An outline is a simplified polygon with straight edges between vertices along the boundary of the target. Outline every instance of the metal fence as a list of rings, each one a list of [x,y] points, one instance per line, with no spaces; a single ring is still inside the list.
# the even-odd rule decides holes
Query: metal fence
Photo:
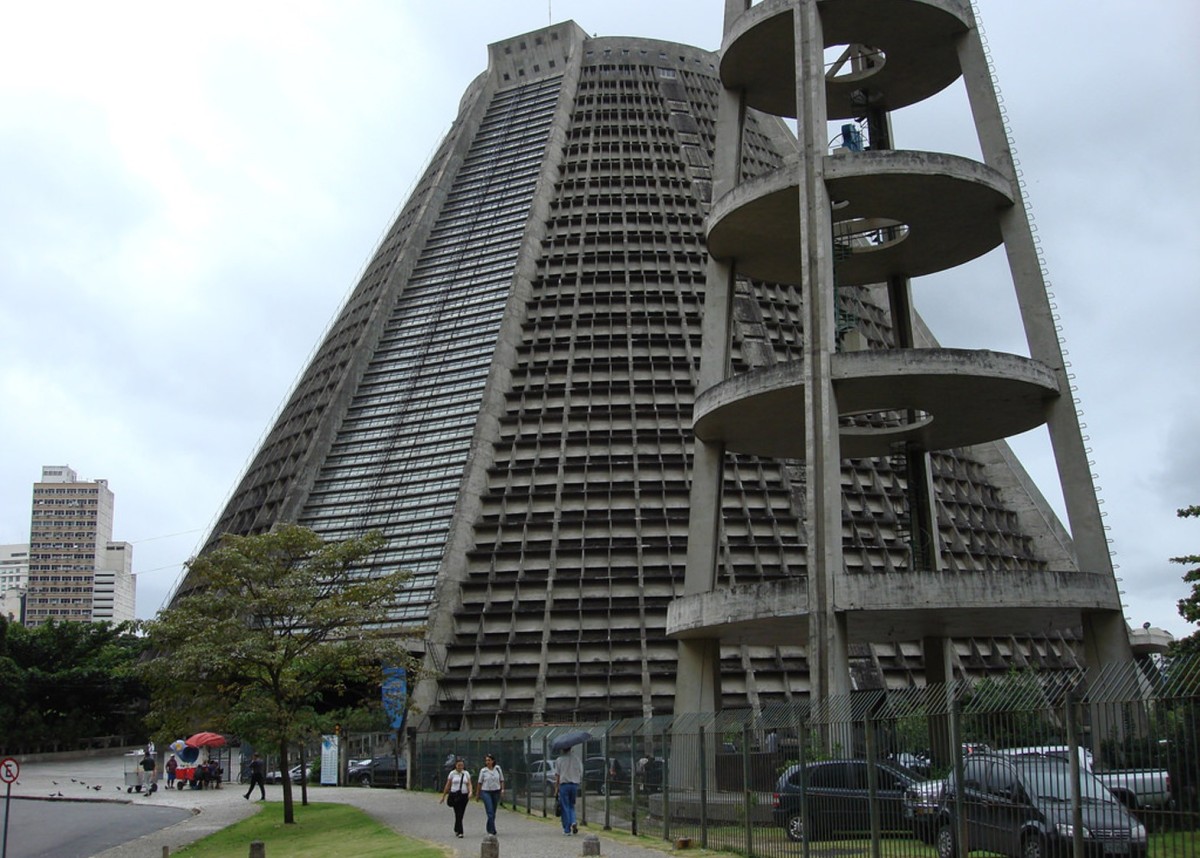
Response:
[[[417,735],[409,755],[412,787],[439,790],[456,756],[477,772],[486,753],[494,755],[506,773],[504,804],[531,814],[553,816],[553,740],[569,731],[586,730],[592,737],[574,750],[584,758],[584,780],[577,812],[581,825],[658,837],[678,847],[691,845],[751,856],[846,855],[947,857],[978,851],[1029,858],[1099,856],[1200,856],[1200,657],[1116,666],[1088,673],[1026,670],[943,686],[857,693],[816,706],[805,703],[714,714]]]

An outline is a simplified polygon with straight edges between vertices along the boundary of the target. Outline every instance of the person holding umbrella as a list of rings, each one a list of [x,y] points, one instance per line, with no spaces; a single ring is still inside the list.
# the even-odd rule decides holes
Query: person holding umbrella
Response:
[[[564,836],[578,834],[578,828],[575,811],[575,805],[583,775],[583,765],[581,759],[572,752],[572,746],[562,746],[555,770],[555,794],[562,807],[561,820]]]

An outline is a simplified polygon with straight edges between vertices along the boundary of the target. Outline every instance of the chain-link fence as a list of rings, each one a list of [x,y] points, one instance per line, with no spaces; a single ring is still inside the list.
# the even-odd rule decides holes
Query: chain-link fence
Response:
[[[1029,858],[1099,856],[1200,856],[1200,658],[1125,665],[1084,673],[1014,670],[1008,674],[936,687],[861,692],[815,705],[803,703],[713,714],[417,735],[409,754],[413,788],[440,789],[457,756],[476,772],[487,753],[495,756],[506,774],[504,803],[531,814],[554,815],[555,741],[571,731],[591,734],[571,751],[582,759],[584,776],[576,811],[582,825],[654,836],[678,846],[695,845],[751,856],[844,855],[948,857],[978,851]]]

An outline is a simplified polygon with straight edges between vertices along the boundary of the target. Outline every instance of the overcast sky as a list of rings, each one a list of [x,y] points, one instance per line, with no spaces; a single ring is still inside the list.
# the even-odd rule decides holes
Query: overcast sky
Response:
[[[44,464],[69,464],[85,479],[106,478],[116,497],[115,539],[133,542],[140,617],[160,609],[343,299],[454,116],[464,88],[486,65],[486,44],[569,18],[596,35],[640,35],[718,48],[722,0],[410,2],[47,2],[0,5],[0,543],[28,542],[31,488]],[[1200,501],[1200,373],[1196,143],[1200,138],[1200,4],[1189,0],[978,0],[1055,294],[1130,622],[1190,634],[1175,605],[1188,590],[1170,556],[1200,552],[1200,520],[1177,520],[1175,509]],[[914,300],[944,344],[1027,353],[1002,259],[996,254],[946,276],[914,281]],[[897,146],[977,154],[958,83],[931,103],[893,117]],[[1013,443],[1029,471],[1057,508],[1062,506],[1043,430]]]

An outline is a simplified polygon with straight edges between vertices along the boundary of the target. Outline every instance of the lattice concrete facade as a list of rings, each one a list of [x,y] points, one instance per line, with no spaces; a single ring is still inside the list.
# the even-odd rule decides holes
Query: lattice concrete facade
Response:
[[[439,675],[414,692],[428,722],[440,728],[659,714],[674,708],[680,644],[666,634],[668,606],[682,593],[689,541],[694,406],[700,374],[708,267],[704,225],[713,203],[713,153],[722,88],[715,54],[684,45],[632,38],[592,38],[568,22],[491,45],[488,69],[468,88],[454,123],[228,503],[212,535],[259,532],[279,521],[298,521],[333,539],[380,528],[390,543],[366,568],[411,568],[414,583],[396,598],[397,633],[424,623],[427,665]],[[946,563],[953,568],[1038,572],[1074,568],[1070,541],[1002,444],[932,454],[930,469]],[[712,530],[722,587],[789,585],[807,580],[806,470],[794,460],[729,455],[720,470],[724,496]],[[906,464],[886,456],[844,463],[844,564],[854,570],[907,570],[911,556]],[[730,361],[737,371],[772,367],[804,356],[806,316],[799,286],[738,279],[730,299]],[[745,706],[806,695],[811,688],[804,635],[719,646],[720,706]],[[1061,634],[955,641],[952,669],[985,672],[1009,657],[1052,666],[1076,664],[1074,628]],[[766,175],[796,153],[795,137],[779,119],[750,110],[743,121],[740,163],[744,178]],[[924,682],[919,642],[888,642],[851,653],[857,684]],[[883,347],[894,342],[889,311],[876,286],[858,284],[843,291],[844,310],[863,339]]]

